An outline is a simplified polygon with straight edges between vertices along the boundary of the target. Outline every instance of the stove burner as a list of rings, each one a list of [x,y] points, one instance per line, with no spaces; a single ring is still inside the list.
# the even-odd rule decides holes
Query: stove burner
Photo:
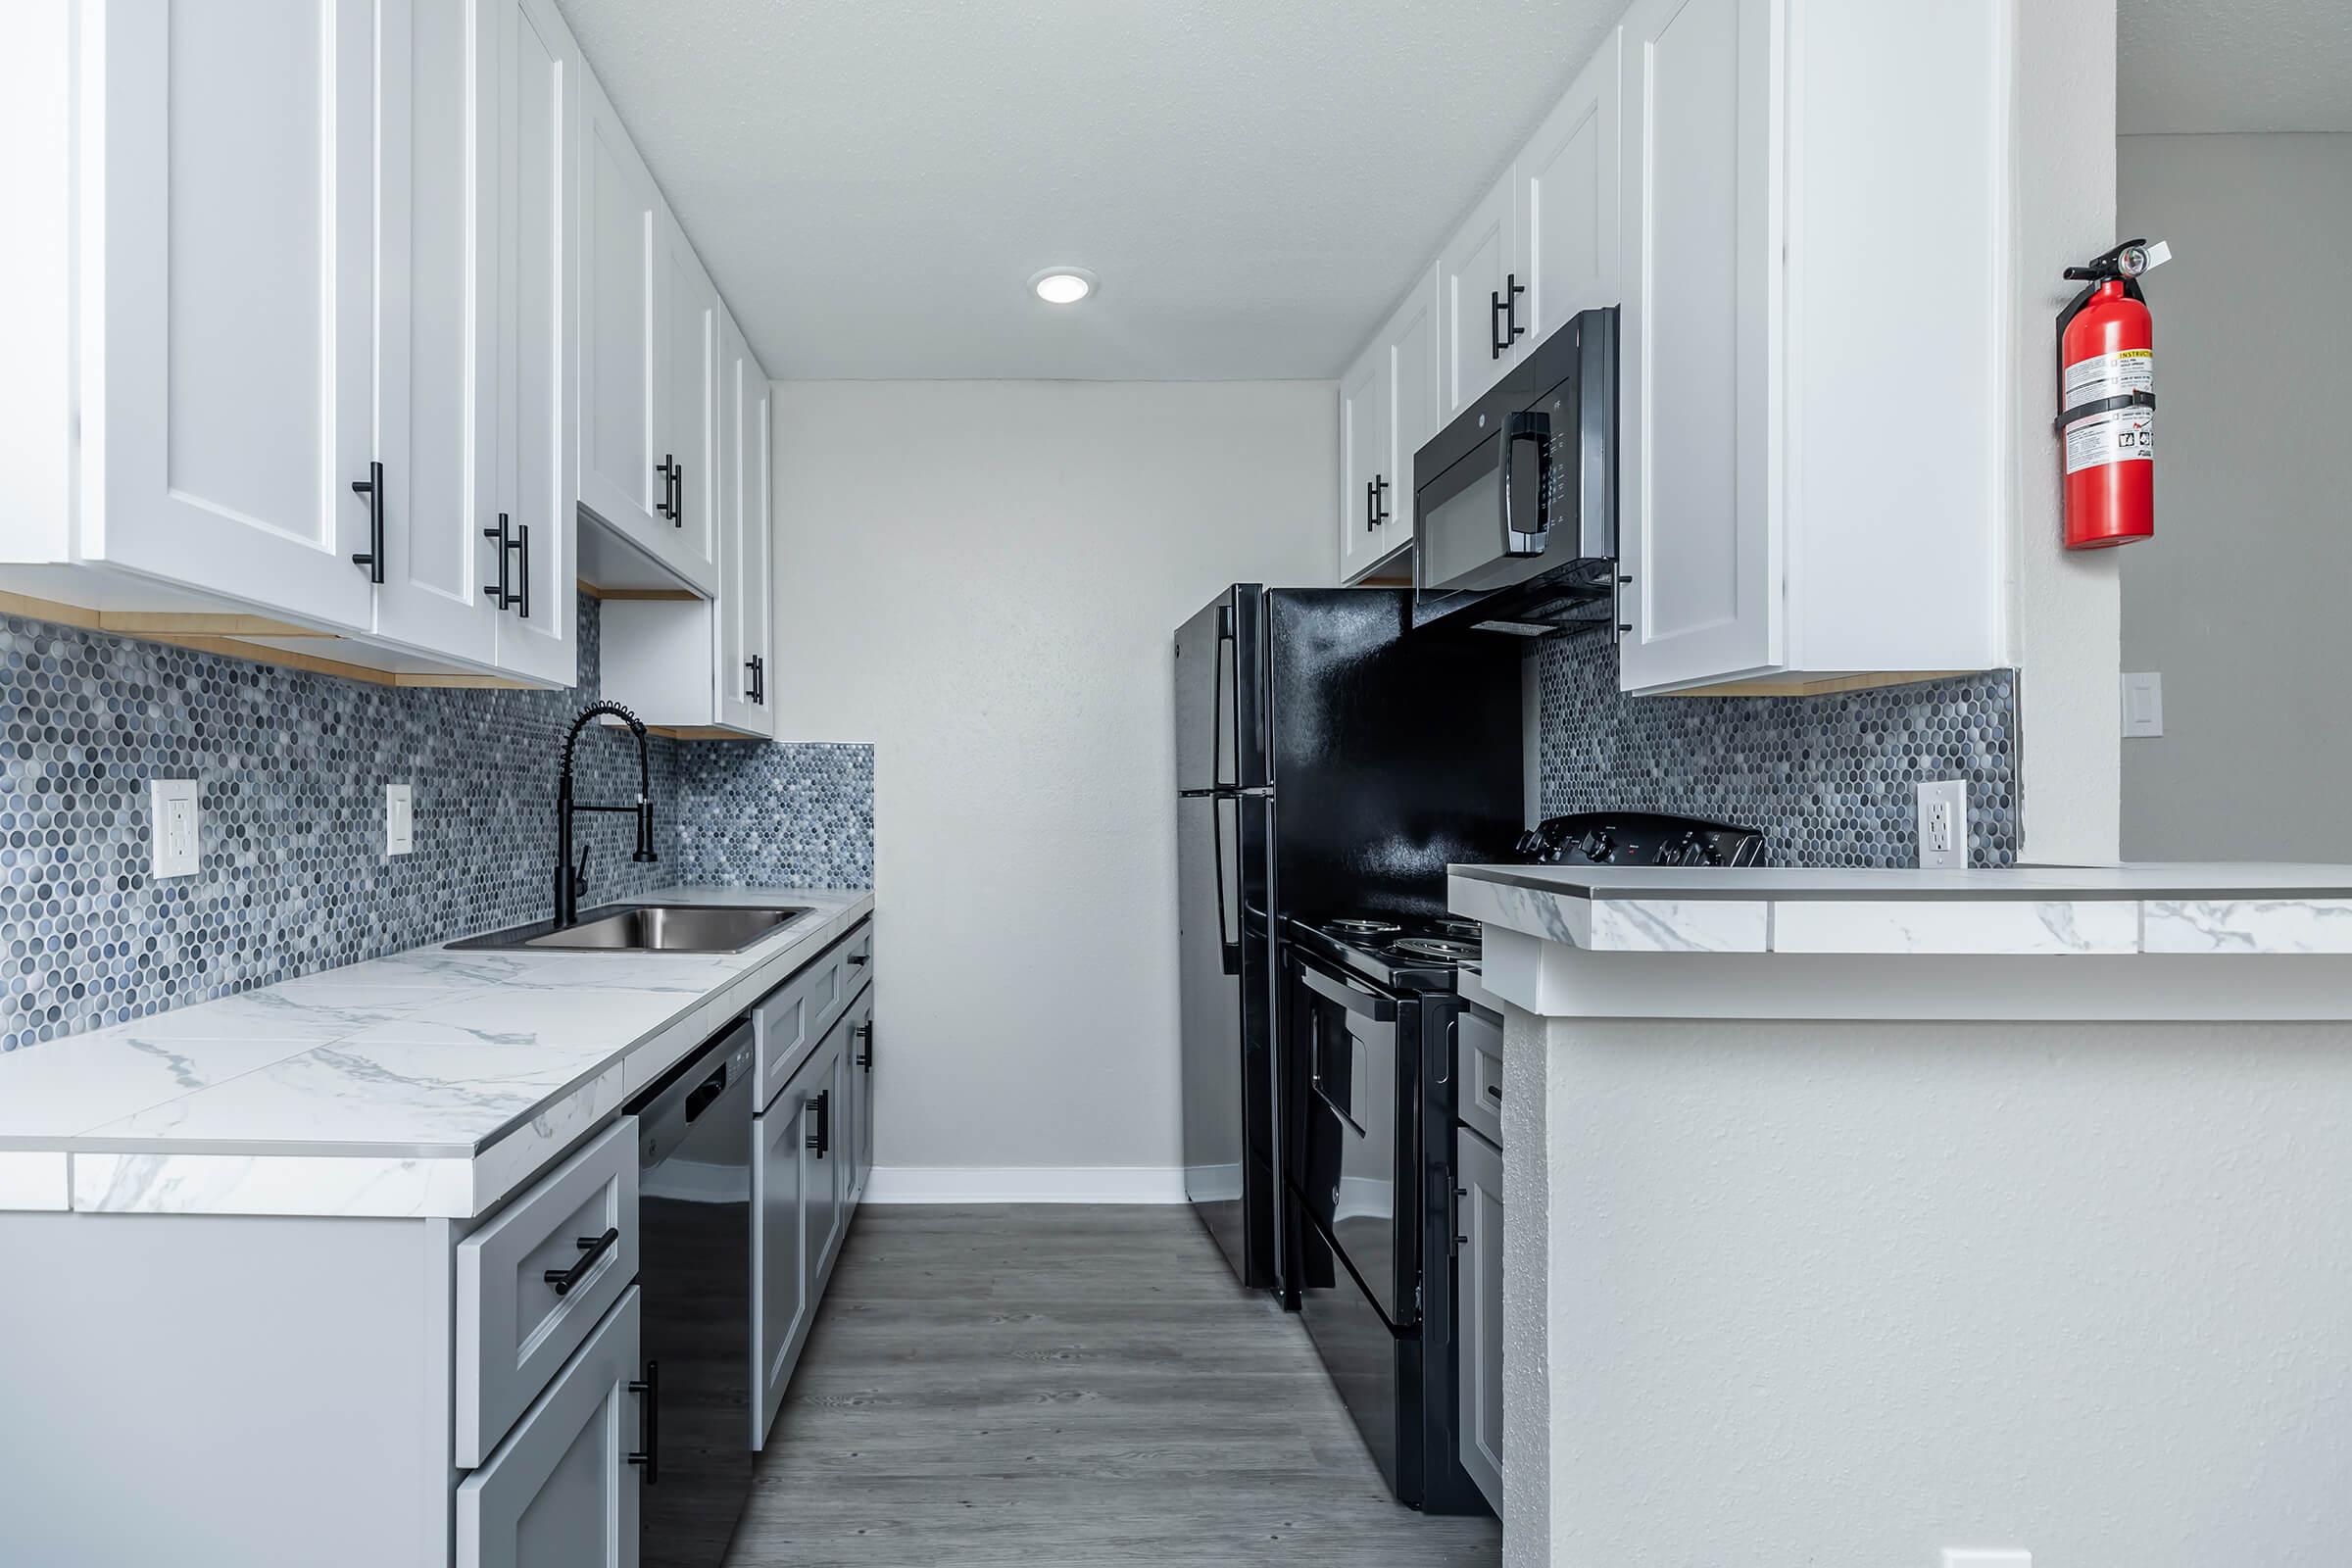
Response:
[[[1345,918],[1327,922],[1322,929],[1337,937],[1353,939],[1378,938],[1396,935],[1402,927],[1394,922],[1368,918]]]
[[[1481,949],[1477,944],[1445,938],[1423,937],[1408,937],[1394,943],[1390,951],[1395,954],[1410,957],[1448,962],[1474,961],[1480,956]]]
[[[1439,933],[1444,937],[1475,945],[1483,938],[1483,927],[1480,921],[1451,917],[1436,920],[1435,925]]]

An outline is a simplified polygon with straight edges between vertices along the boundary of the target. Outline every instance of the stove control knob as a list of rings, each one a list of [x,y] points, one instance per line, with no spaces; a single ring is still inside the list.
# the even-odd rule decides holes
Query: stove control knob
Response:
[[[1521,833],[1515,841],[1514,852],[1521,857],[1538,861],[1544,860],[1548,846],[1541,834],[1532,830]]]
[[[1587,834],[1578,844],[1577,849],[1589,860],[1596,863],[1605,860],[1614,846],[1614,839],[1605,832],[1594,830]]]

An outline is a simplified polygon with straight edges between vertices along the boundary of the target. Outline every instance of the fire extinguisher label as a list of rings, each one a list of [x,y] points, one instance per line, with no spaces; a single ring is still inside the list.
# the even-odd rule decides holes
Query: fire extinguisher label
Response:
[[[2069,475],[2084,468],[2125,462],[2153,462],[2153,409],[2141,406],[2101,412],[2071,422],[2065,428],[2065,470]]]
[[[2087,403],[2141,391],[2154,392],[2153,350],[2142,348],[2090,357],[2065,366],[2061,407],[2069,409]]]

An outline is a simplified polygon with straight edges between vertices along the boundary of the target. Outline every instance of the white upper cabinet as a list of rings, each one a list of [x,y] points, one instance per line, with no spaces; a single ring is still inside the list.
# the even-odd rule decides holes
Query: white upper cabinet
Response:
[[[1413,455],[1439,428],[1439,275],[1434,268],[1406,296],[1374,341],[1342,380],[1342,494],[1340,531],[1342,578],[1350,583],[1412,541]]]
[[[2010,388],[2002,373],[2010,133],[2002,95],[2007,44],[1997,7],[1879,5],[1871,0],[1640,0],[1624,22],[1622,60],[1620,532],[1622,686],[1634,691],[1735,687],[1796,693],[1850,679],[1990,668],[2006,661],[2003,573]]]
[[[1342,580],[1353,581],[1387,553],[1380,541],[1380,498],[1392,465],[1393,398],[1390,353],[1386,342],[1376,341],[1345,374],[1340,384],[1342,476],[1339,511]]]
[[[662,237],[656,298],[661,302],[662,328],[656,336],[663,375],[657,392],[658,442],[669,488],[665,531],[657,529],[664,558],[691,586],[709,595],[719,592],[718,487],[714,479],[717,378],[718,298],[682,229],[664,207],[659,228]]]
[[[507,609],[498,615],[497,664],[518,677],[567,686],[576,684],[576,534],[577,250],[573,193],[582,77],[578,54],[550,0],[509,0],[502,12],[502,163],[500,319],[506,326],[500,359],[498,510],[507,518]]]
[[[376,4],[348,0],[293,6],[180,2],[169,8],[82,7],[80,48],[99,84],[84,112],[97,122],[82,187],[89,242],[82,255],[84,475],[76,557],[329,628],[370,629],[374,585],[355,555],[373,554],[369,495],[353,493],[381,456],[374,443],[375,336]],[[63,311],[66,300],[19,302],[22,307]]]
[[[578,503],[641,550],[662,559],[669,549],[661,539],[669,530],[667,474],[656,470],[662,457],[656,445],[658,371],[656,362],[657,280],[665,215],[656,186],[609,101],[592,76],[583,81],[580,197]]]
[[[1525,288],[1517,322],[1528,329],[1516,346],[1522,354],[1582,310],[1619,304],[1619,42],[1614,29],[1600,51],[1587,65],[1516,161],[1514,186],[1515,280]]]
[[[499,608],[480,589],[497,581],[498,550],[482,536],[500,510],[500,282],[502,74],[495,68],[512,0],[448,0],[426,6],[386,6],[381,31],[381,275],[406,284],[381,291],[378,445],[384,467],[385,576],[374,601],[374,632],[390,642],[487,664],[495,660]]]
[[[1441,254],[1438,265],[1440,293],[1441,418],[1448,418],[1489,390],[1514,360],[1525,335],[1524,280],[1516,275],[1514,178],[1508,171],[1476,207]]]
[[[773,726],[769,685],[769,522],[765,490],[767,447],[765,378],[731,318],[722,312],[719,324],[717,467],[714,474],[722,563],[716,674],[719,724],[749,734],[771,735]]]
[[[1771,188],[1779,134],[1770,55],[1781,0],[1648,0],[1627,18],[1624,50],[1627,122],[1649,129],[1634,141],[1623,190],[1626,299],[1621,330],[1620,564],[1632,582],[1621,597],[1621,680],[1629,690],[1736,676],[1779,665],[1782,647],[1779,543],[1767,464],[1774,419],[1765,304],[1780,271]]]

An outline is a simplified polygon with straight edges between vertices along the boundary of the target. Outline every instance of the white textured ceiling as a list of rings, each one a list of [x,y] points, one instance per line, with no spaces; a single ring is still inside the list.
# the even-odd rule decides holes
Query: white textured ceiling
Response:
[[[2121,134],[2263,131],[2352,131],[2352,0],[2120,0],[2118,8],[2118,127]]]
[[[1256,378],[1333,376],[1585,61],[1626,0],[560,0],[583,49],[765,368],[776,377]],[[1027,278],[1048,264],[1075,264],[1101,274],[1099,297],[1075,308],[1046,307],[1027,292]]]

